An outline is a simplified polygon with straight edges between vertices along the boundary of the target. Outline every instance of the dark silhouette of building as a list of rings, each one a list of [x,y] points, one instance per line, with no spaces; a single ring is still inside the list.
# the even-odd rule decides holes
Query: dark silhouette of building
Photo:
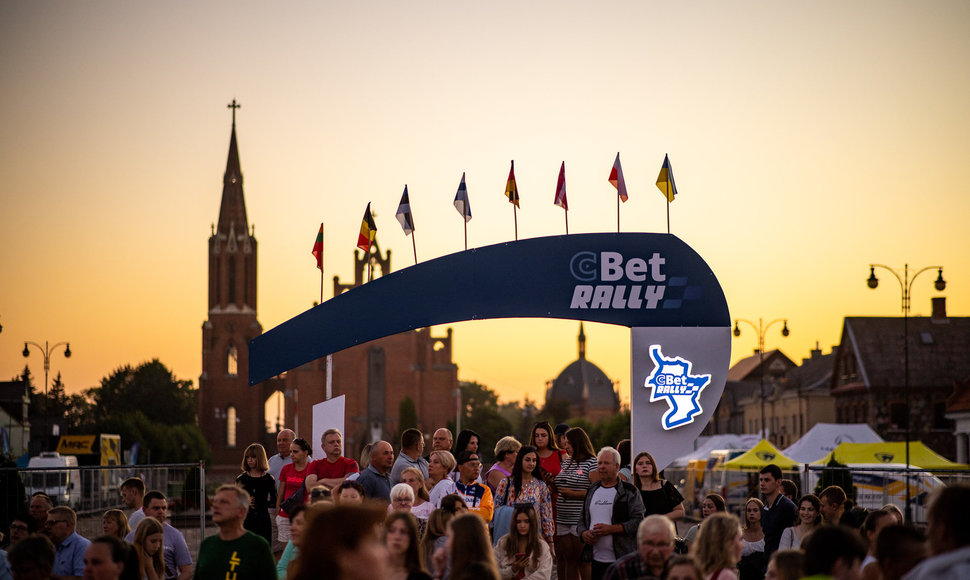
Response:
[[[840,344],[837,351],[831,394],[835,398],[837,421],[847,423],[867,423],[886,441],[901,441],[905,439],[907,419],[912,418],[911,440],[918,440],[950,459],[956,458],[956,446],[952,421],[947,416],[947,399],[953,395],[957,384],[970,378],[970,317],[947,317],[945,297],[932,298],[932,313],[931,317],[911,316],[906,339],[909,344],[909,379],[912,408],[906,406],[903,330],[903,317],[845,317]]]
[[[326,399],[326,359],[316,360],[252,387],[248,386],[248,343],[263,331],[257,317],[257,242],[247,218],[239,153],[234,119],[218,220],[209,237],[209,263],[208,316],[202,327],[202,372],[199,379],[199,423],[214,456],[210,471],[218,481],[238,473],[243,450],[252,442],[262,442],[270,455],[275,452],[275,431],[281,426],[295,429],[300,437],[312,438],[312,406]],[[452,360],[451,328],[444,337],[433,337],[427,328],[390,336],[333,354],[332,374],[333,396],[346,395],[344,436],[345,454],[355,456],[365,443],[396,436],[399,405],[408,396],[415,403],[421,430],[429,431],[446,424],[456,410],[457,367]],[[368,256],[355,252],[355,283],[339,285],[339,278],[334,280],[335,294],[364,283],[364,265],[373,260],[380,268],[380,274],[390,273],[390,251],[382,256],[376,243]],[[266,402],[278,392],[284,393],[286,403],[274,426],[267,431]]]
[[[586,336],[581,322],[578,338],[578,359],[567,365],[551,383],[546,392],[546,404],[549,409],[561,405],[568,405],[570,418],[581,417],[593,422],[615,415],[620,409],[619,396],[615,389],[614,384],[600,368],[586,358]]]

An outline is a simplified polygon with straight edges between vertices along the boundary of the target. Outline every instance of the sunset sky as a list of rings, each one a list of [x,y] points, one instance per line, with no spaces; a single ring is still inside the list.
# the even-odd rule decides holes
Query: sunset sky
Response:
[[[411,245],[393,215],[405,183],[409,187],[419,260],[462,250],[462,221],[451,202],[464,171],[474,218],[467,226],[471,248],[513,239],[512,208],[503,194],[510,159],[515,159],[520,196],[519,238],[563,234],[563,211],[552,204],[560,162],[566,162],[570,233],[616,231],[616,193],[606,179],[619,150],[631,198],[622,208],[622,231],[665,232],[665,201],[653,183],[666,153],[672,161],[680,195],[670,207],[672,231],[701,254],[719,277],[733,318],[788,318],[791,337],[773,327],[766,342],[799,362],[818,341],[826,353],[838,342],[843,316],[899,316],[901,291],[887,271],[877,291],[866,287],[869,263],[945,266],[946,292],[932,290],[935,271],[923,274],[913,287],[913,315],[928,315],[931,296],[945,295],[950,315],[970,316],[970,3],[963,0],[819,2],[494,1],[490,2],[31,2],[4,0],[0,8],[0,380],[21,372],[23,341],[71,341],[72,358],[54,354],[51,377],[61,372],[70,392],[90,387],[121,365],[159,358],[179,377],[196,381],[201,371],[201,326],[207,315],[207,240],[218,213],[231,124],[227,103],[238,98],[237,129],[249,220],[259,243],[259,320],[267,330],[308,309],[319,296],[320,276],[310,252],[320,222],[325,222],[326,299],[335,275],[352,280],[352,254],[365,204],[373,202],[381,246],[392,249],[395,270],[412,265]],[[482,381],[506,399],[544,398],[545,383],[576,357],[576,321],[504,320],[454,324],[459,379]],[[588,357],[619,383],[621,396],[629,401],[629,330],[588,324]],[[747,326],[733,344],[732,362],[753,352],[756,335]],[[27,360],[40,385],[44,374],[37,350]]]

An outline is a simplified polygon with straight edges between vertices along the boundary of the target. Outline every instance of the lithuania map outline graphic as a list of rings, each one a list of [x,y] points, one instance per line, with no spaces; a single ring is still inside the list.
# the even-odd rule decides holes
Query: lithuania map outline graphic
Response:
[[[693,422],[695,416],[703,412],[699,399],[701,393],[711,382],[711,374],[691,375],[692,363],[678,356],[672,358],[663,356],[661,344],[650,345],[650,355],[655,365],[653,370],[644,383],[644,388],[652,388],[650,402],[665,400],[669,406],[662,418],[662,425],[665,430],[673,429]]]

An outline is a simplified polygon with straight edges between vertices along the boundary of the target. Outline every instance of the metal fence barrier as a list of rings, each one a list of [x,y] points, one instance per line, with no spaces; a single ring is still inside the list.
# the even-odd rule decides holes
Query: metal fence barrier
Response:
[[[794,480],[801,495],[815,492],[823,472],[850,474],[853,490],[845,490],[850,498],[854,497],[855,504],[868,509],[878,509],[888,504],[897,505],[905,514],[907,478],[913,512],[913,521],[918,524],[925,524],[927,503],[933,491],[937,488],[958,483],[970,484],[970,470],[927,470],[913,467],[908,470],[904,466],[868,467],[830,467],[818,465],[804,465],[796,472],[784,472],[784,477]],[[749,472],[715,469],[695,470],[668,468],[663,475],[679,489],[687,502],[687,513],[694,518],[700,519],[700,504],[707,493],[716,493],[725,498],[729,511],[740,515],[744,503],[749,497],[760,497],[757,472]]]
[[[119,485],[129,477],[140,477],[145,483],[146,491],[157,490],[166,495],[168,502],[168,522],[183,533],[194,559],[205,533],[206,519],[205,464],[201,461],[197,463],[176,463],[170,464],[25,468],[0,468],[0,479],[3,483],[1,492],[6,498],[0,525],[6,524],[18,511],[27,511],[27,504],[16,506],[17,481],[12,474],[17,474],[25,492],[28,504],[32,493],[43,492],[50,496],[55,506],[69,506],[76,512],[78,517],[76,532],[89,539],[102,535],[102,518],[105,510],[120,509],[127,514],[131,511],[122,503]]]

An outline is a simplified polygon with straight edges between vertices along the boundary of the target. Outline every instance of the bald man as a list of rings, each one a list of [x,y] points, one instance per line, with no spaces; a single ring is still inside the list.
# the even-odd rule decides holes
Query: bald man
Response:
[[[395,457],[392,446],[386,441],[379,441],[372,448],[370,456],[370,464],[358,477],[357,481],[364,489],[366,498],[373,499],[379,499],[389,504],[390,500],[391,481],[389,474],[394,463]]]
[[[296,437],[294,431],[287,429],[282,429],[277,436],[277,443],[278,453],[268,459],[269,467],[269,473],[278,481],[281,470],[283,466],[292,462],[290,455],[290,448],[293,441]]]

